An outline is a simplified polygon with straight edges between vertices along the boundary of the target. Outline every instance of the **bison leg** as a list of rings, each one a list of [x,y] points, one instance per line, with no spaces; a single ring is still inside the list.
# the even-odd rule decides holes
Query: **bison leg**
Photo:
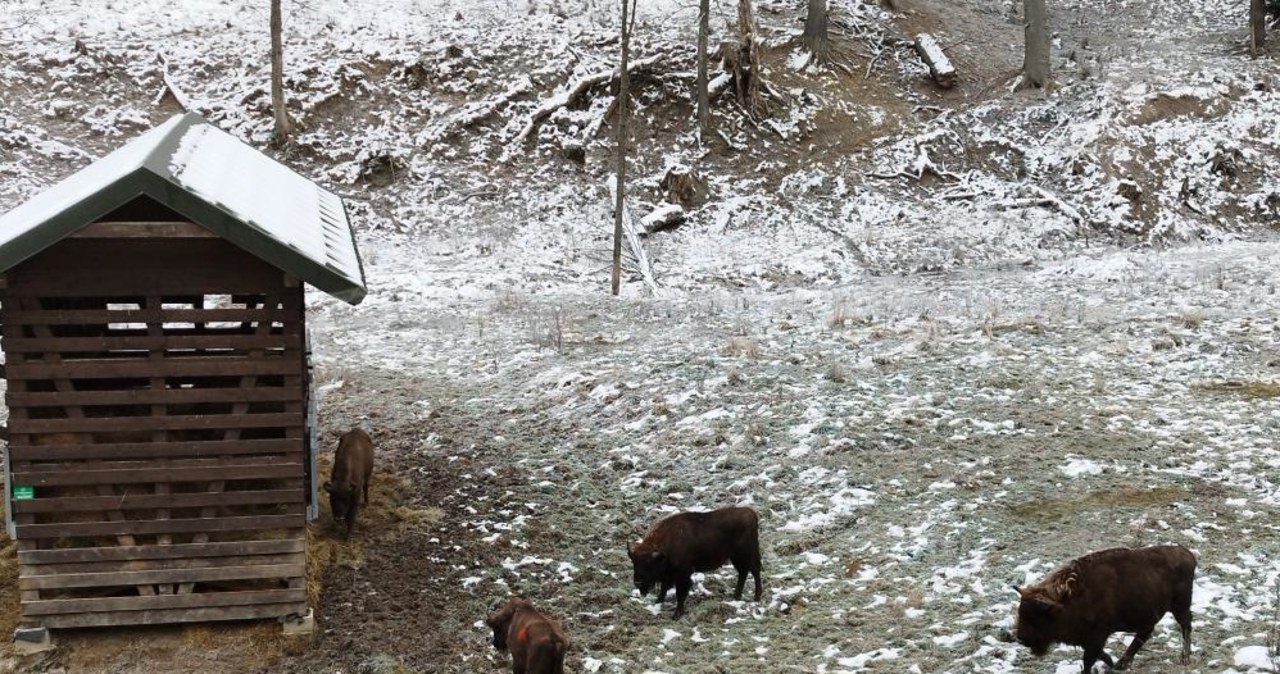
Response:
[[[734,597],[735,600],[741,600],[746,581],[749,571],[749,566],[735,559],[733,565],[738,574]]]
[[[1100,658],[1109,667],[1113,665],[1110,656],[1104,651],[1105,639],[1101,642],[1087,645],[1084,646],[1082,674],[1091,674],[1093,667]]]
[[[359,509],[359,504],[358,500],[353,499],[351,504],[348,509],[346,525],[347,523],[346,538],[350,539],[355,529],[358,509]]]
[[[685,602],[691,588],[692,582],[690,577],[677,579],[675,589],[676,589],[677,607],[673,619],[679,619],[685,612]]]
[[[1190,663],[1191,649],[1191,635],[1192,629],[1190,608],[1188,600],[1186,607],[1179,607],[1174,610],[1174,616],[1181,629],[1182,637],[1182,650],[1180,660],[1181,664],[1186,665]]]
[[[735,567],[740,569],[740,574],[737,591],[735,597],[740,599],[741,592],[743,588],[746,574],[746,570],[750,572],[754,580],[754,600],[758,602],[761,598],[762,593],[761,570],[761,563],[759,550],[756,548],[749,559],[749,564],[739,568],[735,562]]]
[[[732,559],[733,564],[739,575],[734,597],[740,600],[748,572],[754,577],[754,600],[759,602],[762,592],[760,555],[758,549],[753,548],[748,554]]]
[[[659,589],[655,603],[662,604],[665,600],[665,598],[672,587],[671,583],[667,581],[662,581]]]
[[[1188,590],[1186,596],[1174,606],[1174,620],[1178,620],[1178,627],[1183,628],[1183,655],[1180,660],[1181,664],[1188,665],[1192,659],[1192,596]]]
[[[1113,667],[1118,671],[1127,669],[1130,665],[1137,652],[1146,641],[1151,637],[1153,630],[1153,626],[1145,629],[1135,634],[1129,646]]]

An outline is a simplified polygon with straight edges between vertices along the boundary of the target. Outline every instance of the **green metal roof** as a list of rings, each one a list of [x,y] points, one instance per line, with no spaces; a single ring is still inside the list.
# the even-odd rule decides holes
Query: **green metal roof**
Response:
[[[351,304],[358,304],[366,295],[363,269],[342,199],[195,115],[190,113],[173,117],[0,217],[0,274],[108,213],[145,195],[252,254],[311,285]]]

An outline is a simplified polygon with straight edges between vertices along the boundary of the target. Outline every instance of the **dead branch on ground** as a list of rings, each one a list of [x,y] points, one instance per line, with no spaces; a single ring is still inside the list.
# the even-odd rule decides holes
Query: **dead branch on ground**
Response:
[[[884,173],[870,172],[865,175],[880,179],[892,179],[904,177],[918,181],[924,178],[925,174],[931,174],[941,179],[957,181],[962,179],[957,175],[939,167],[929,156],[925,147],[918,147],[919,152],[910,169],[903,169],[893,173]]]
[[[580,79],[570,87],[547,99],[530,114],[522,130],[512,141],[517,144],[525,142],[536,130],[540,123],[556,111],[562,108],[578,104],[592,88],[605,83],[611,83],[619,78],[619,72],[615,69],[589,75]],[[663,55],[656,55],[635,61],[628,65],[628,73],[633,75],[652,69],[662,61]]]

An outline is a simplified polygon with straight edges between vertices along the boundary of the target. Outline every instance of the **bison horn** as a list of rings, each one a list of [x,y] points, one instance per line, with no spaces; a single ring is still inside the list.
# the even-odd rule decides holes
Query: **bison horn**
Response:
[[[1010,584],[1010,588],[1014,591],[1021,597],[1025,597],[1025,593],[1023,589],[1014,584]]]
[[[323,489],[327,492],[332,492],[332,484],[330,481],[326,481],[322,486]]]

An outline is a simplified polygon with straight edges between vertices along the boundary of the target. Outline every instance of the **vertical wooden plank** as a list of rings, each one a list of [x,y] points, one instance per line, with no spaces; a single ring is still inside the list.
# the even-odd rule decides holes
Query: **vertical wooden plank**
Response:
[[[163,339],[162,297],[155,295],[145,297],[145,309],[147,332],[148,336]],[[165,357],[165,348],[161,346],[150,350],[148,357],[151,363],[160,363]],[[151,377],[149,385],[153,391],[164,391],[167,386],[164,377]],[[163,416],[167,415],[167,406],[163,404],[152,404],[150,412],[153,417]],[[156,593],[160,595],[174,594],[174,584],[160,584],[155,587]],[[152,442],[166,442],[169,438],[168,432],[164,430],[152,431]],[[154,489],[155,494],[169,494],[171,490],[171,483],[156,483]],[[158,534],[157,545],[172,545],[172,536],[168,534]],[[170,519],[170,511],[167,509],[156,509],[156,519]]]
[[[284,318],[283,334],[301,334],[303,347],[296,356],[300,361],[300,376],[286,376],[283,383],[286,388],[300,389],[303,393],[301,401],[285,402],[284,412],[305,413],[308,409],[308,397],[310,393],[309,380],[310,374],[307,368],[307,353],[308,347],[306,338],[304,289],[300,283],[288,287],[283,291],[282,306]],[[307,444],[307,423],[314,423],[315,419],[307,419],[301,427],[290,426],[286,430],[286,439],[300,439],[305,448]],[[306,589],[306,575],[300,578],[290,578],[287,585],[291,589]],[[304,487],[308,492],[306,499],[310,500],[310,482],[304,478]],[[304,464],[309,472],[312,464],[304,455]]]

